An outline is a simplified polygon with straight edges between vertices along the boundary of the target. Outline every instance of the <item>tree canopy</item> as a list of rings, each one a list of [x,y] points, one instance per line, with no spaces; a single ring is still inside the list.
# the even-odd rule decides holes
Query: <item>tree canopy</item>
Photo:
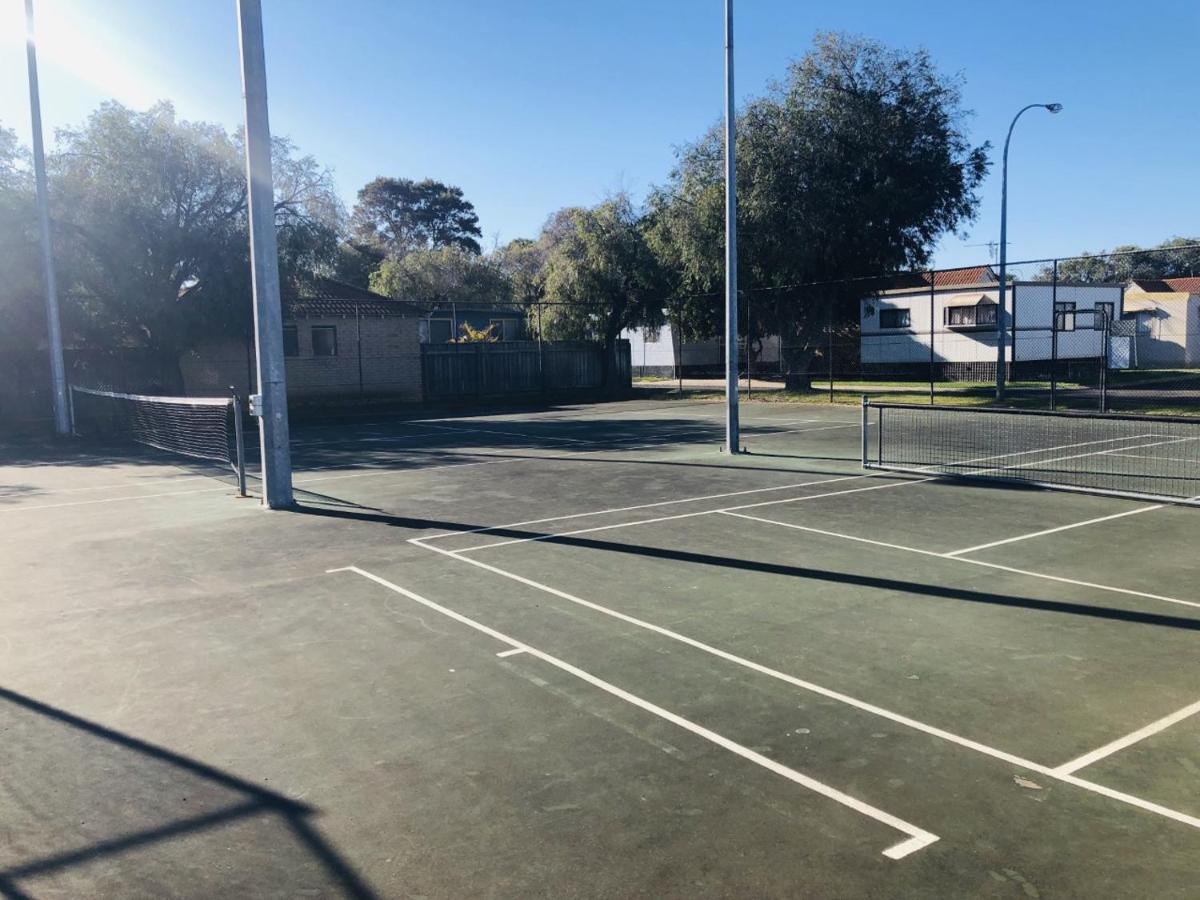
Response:
[[[378,177],[360,189],[351,220],[352,232],[357,240],[388,255],[400,256],[413,251],[454,247],[477,254],[482,250],[478,240],[482,235],[473,205],[465,199],[462,189],[430,179],[418,181],[402,178]]]
[[[647,221],[639,216],[628,196],[623,193],[590,209],[572,208],[564,215],[551,218],[542,280],[545,300],[544,320],[545,336],[556,339],[600,339],[610,348],[623,329],[661,324],[668,281],[646,238]]]
[[[495,305],[506,305],[512,300],[508,279],[491,259],[478,255],[458,246],[446,246],[441,248],[416,250],[399,257],[388,257],[370,277],[370,289],[385,295],[429,305],[448,303]]]
[[[737,120],[738,255],[740,284],[747,289],[772,289],[756,307],[765,325],[802,346],[814,320],[809,308],[819,305],[822,324],[826,307],[785,289],[789,286],[899,270],[925,264],[937,239],[970,221],[978,208],[978,187],[986,174],[988,145],[972,146],[965,135],[959,81],[939,74],[926,51],[901,52],[864,38],[823,33],[812,51],[790,66],[786,78],[746,106]],[[653,245],[675,275],[677,292],[690,298],[682,304],[685,332],[715,334],[720,326],[724,243],[723,129],[717,124],[698,141],[682,148],[668,182],[651,196]]]
[[[1125,283],[1134,278],[1155,279],[1194,276],[1200,273],[1200,238],[1173,237],[1151,248],[1142,248],[1136,245],[1121,245],[1110,251],[1100,251],[1094,254],[1085,251],[1080,257],[1064,260],[1058,263],[1058,278],[1063,281],[1094,283]],[[1053,263],[1042,271],[1040,277],[1049,278],[1053,273]]]
[[[122,346],[139,346],[172,358],[198,338],[215,332],[241,334],[250,321],[247,202],[241,133],[228,134],[220,125],[179,120],[171,104],[159,103],[143,113],[106,102],[78,129],[59,133],[59,150],[50,159],[56,256],[64,295],[64,315],[74,332]],[[297,157],[289,141],[275,139],[273,157],[281,279],[286,293],[334,258],[342,213],[330,176],[311,156]]]

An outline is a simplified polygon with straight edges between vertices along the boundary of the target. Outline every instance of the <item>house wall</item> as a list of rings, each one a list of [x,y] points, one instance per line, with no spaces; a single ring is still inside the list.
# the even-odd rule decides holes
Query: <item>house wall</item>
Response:
[[[329,395],[385,394],[413,401],[422,399],[419,318],[365,317],[358,319],[351,317],[312,318],[286,322],[297,329],[298,355],[284,358],[289,396],[299,398]],[[180,364],[187,392],[192,395],[225,395],[231,385],[240,393],[250,393],[254,381],[252,352],[241,342],[213,343],[183,357]],[[332,327],[336,330],[337,352],[336,356],[314,356],[312,350],[312,330],[314,326]],[[359,352],[361,326],[361,359]]]
[[[1135,365],[1140,368],[1200,366],[1200,295],[1158,293],[1152,294],[1130,290],[1126,296],[1126,312],[1135,316],[1137,326],[1135,338]]]
[[[507,339],[512,340],[528,340],[529,333],[524,313],[516,310],[507,310],[458,308],[454,310],[447,308],[439,308],[432,311],[428,318],[432,320],[444,320],[450,323],[450,332],[453,337],[460,337],[463,323],[469,324],[475,330],[482,331],[489,327],[495,319],[511,320],[515,322],[515,336]],[[506,338],[499,334],[502,340]]]
[[[677,355],[674,328],[668,323],[655,330],[627,329],[619,336],[630,343],[633,375],[675,375],[676,356],[685,374],[722,369],[724,365],[723,342],[719,337],[698,341],[684,341]],[[754,369],[776,369],[779,361],[779,339],[775,335],[762,338],[761,350],[755,354]],[[744,359],[740,362],[744,368]]]
[[[982,298],[993,304],[998,302],[998,285],[972,288],[938,289],[931,298],[929,290],[886,294],[865,299],[860,303],[860,361],[865,364],[929,364],[931,343],[934,363],[994,364],[996,357],[996,334],[994,326],[959,328],[946,325],[948,307],[976,305]],[[1053,285],[1040,283],[1017,283],[1006,293],[1014,318],[1015,338],[1006,345],[1006,358],[1010,361],[1051,360],[1053,352],[1052,321],[1054,301],[1076,303],[1076,330],[1058,334],[1058,359],[1094,358],[1102,354],[1103,332],[1093,328],[1094,316],[1082,311],[1095,309],[1097,302],[1112,302],[1115,316],[1121,315],[1123,287],[1116,285]],[[888,330],[880,327],[881,311],[889,309],[909,310],[909,326]]]

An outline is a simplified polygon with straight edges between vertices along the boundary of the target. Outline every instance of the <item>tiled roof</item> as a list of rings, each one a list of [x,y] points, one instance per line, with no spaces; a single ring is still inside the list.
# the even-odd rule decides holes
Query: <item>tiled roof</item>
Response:
[[[412,302],[393,299],[366,289],[325,278],[317,278],[314,283],[305,289],[300,297],[289,301],[288,308],[292,318],[348,317],[363,316],[420,316],[426,313],[426,309]]]
[[[1137,288],[1147,293],[1200,293],[1200,277],[1182,277],[1178,278],[1158,279],[1133,279],[1132,284]]]
[[[996,284],[1000,281],[990,265],[935,270],[932,274],[934,288],[951,287],[963,287]],[[897,290],[927,288],[931,284],[931,273],[927,271],[903,273],[884,280],[888,286],[884,289]]]

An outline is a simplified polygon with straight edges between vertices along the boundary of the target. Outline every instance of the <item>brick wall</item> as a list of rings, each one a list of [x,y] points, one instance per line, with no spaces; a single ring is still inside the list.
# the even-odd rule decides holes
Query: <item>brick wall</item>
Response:
[[[296,329],[297,354],[285,359],[289,396],[297,398],[344,395],[385,395],[415,402],[422,399],[421,363],[418,318],[364,316],[360,320],[352,317],[306,318],[284,324]],[[232,384],[240,393],[248,393],[253,363],[252,350],[240,343],[231,341],[211,344],[185,355],[181,361],[186,390],[191,395],[225,395]],[[330,356],[314,356],[313,329],[333,329],[337,354]]]

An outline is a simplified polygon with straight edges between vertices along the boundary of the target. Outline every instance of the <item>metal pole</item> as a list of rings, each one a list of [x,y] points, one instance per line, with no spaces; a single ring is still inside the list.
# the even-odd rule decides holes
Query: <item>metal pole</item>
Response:
[[[746,325],[745,352],[747,371],[747,398],[752,397],[752,367],[753,361],[750,295],[747,293],[746,304]]]
[[[239,496],[247,497],[246,481],[244,432],[241,402],[235,388],[231,387],[232,397],[232,412],[234,420],[237,476],[238,480]]]
[[[935,308],[936,271],[930,270],[929,317],[930,321],[929,330],[930,341],[929,352],[929,400],[931,406],[935,403],[935,353],[934,348],[935,334],[934,330]]]
[[[262,462],[263,502],[267,508],[285,508],[293,505],[286,381],[283,347],[277,240],[275,229],[271,147],[260,0],[237,0],[245,121],[246,160],[258,378],[261,399],[259,423]]]
[[[861,427],[861,461],[864,468],[868,468],[868,439],[869,417],[869,397],[864,394],[861,399],[862,410]]]
[[[1025,106],[1014,116],[1007,133],[1003,151],[1002,176],[1001,221],[999,254],[999,297],[996,328],[997,337],[996,399],[1003,400],[1005,390],[1005,377],[1006,357],[1005,348],[1007,323],[1006,304],[1007,220],[1007,176],[1009,147],[1013,130],[1018,120],[1025,111],[1034,108],[1045,108],[1054,115],[1063,109],[1061,104],[1055,103],[1046,104],[1036,103]]]
[[[1058,259],[1053,262],[1052,285],[1051,359],[1050,400],[1050,408],[1053,412],[1056,408],[1058,341],[1058,318],[1057,299]]]
[[[355,303],[356,317],[356,340],[357,360],[359,397],[363,396],[364,392],[364,375],[362,349],[361,313],[360,304]]]
[[[736,141],[735,128],[733,18],[733,0],[725,0],[725,71],[726,75],[725,96],[725,172],[726,203],[725,208],[726,257],[725,261],[726,277],[726,450],[732,455],[740,452],[738,405],[737,289],[736,214],[736,162],[735,157]]]
[[[1099,411],[1103,413],[1107,410],[1107,386],[1111,336],[1109,319],[1105,311],[1101,310],[1099,314],[1103,321],[1103,328],[1100,367],[1100,407]],[[1093,312],[1094,319],[1097,312]]]
[[[72,427],[68,407],[67,389],[56,281],[52,252],[48,204],[48,192],[45,165],[32,0],[25,0],[27,61],[32,129],[32,143],[37,207],[42,255],[47,325],[47,341],[50,360],[53,412],[55,431],[60,436],[70,435]]]
[[[833,403],[835,398],[834,389],[834,366],[833,357],[834,349],[833,326],[833,299],[831,295],[827,302],[827,368],[829,392],[829,402]]]
[[[682,335],[682,322],[681,318],[682,308],[681,304],[676,303],[676,317],[674,342],[675,344],[675,362],[676,360],[675,372],[677,380],[677,392],[681,397],[683,393],[683,377],[682,368],[683,358]]]
[[[544,347],[542,313],[542,304],[538,301],[537,306],[538,336],[538,361],[540,390],[544,394],[546,390],[546,384],[544,360]]]

